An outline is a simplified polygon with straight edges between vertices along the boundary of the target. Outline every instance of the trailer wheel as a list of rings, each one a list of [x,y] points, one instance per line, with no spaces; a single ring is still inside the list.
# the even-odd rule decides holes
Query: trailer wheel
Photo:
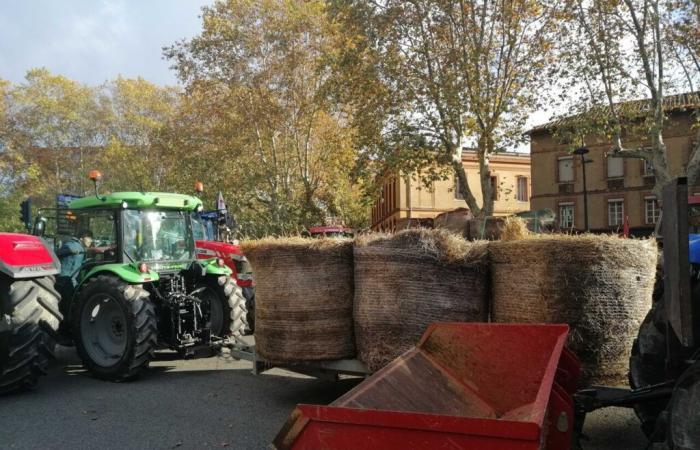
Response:
[[[655,302],[640,327],[638,335],[633,344],[630,360],[629,382],[631,388],[635,389],[664,382],[666,381],[665,362],[667,348],[665,307],[663,299]],[[668,402],[663,400],[645,402],[634,405],[634,410],[640,421],[642,430],[648,438],[659,441],[664,439],[663,430],[657,430],[656,422],[658,417],[666,408]]]
[[[205,288],[198,295],[199,298],[207,302],[209,311],[208,324],[213,336],[224,337],[230,336],[235,337],[241,336],[247,324],[245,299],[239,286],[229,276],[221,276],[214,279],[209,279],[197,288]]]
[[[60,297],[54,288],[54,277],[48,277],[26,280],[13,280],[0,276],[0,322],[0,359],[0,394],[16,390],[35,388],[40,376],[46,373],[46,367],[53,354],[57,329],[62,319],[58,306]]]
[[[700,449],[700,415],[697,410],[700,403],[700,363],[696,363],[684,372],[676,384],[669,406],[669,424],[668,431],[670,448],[676,450],[693,450]]]
[[[89,280],[79,292],[76,305],[71,309],[73,329],[77,350],[85,366],[98,378],[114,381],[125,381],[136,377],[147,367],[153,356],[157,338],[157,324],[154,306],[149,299],[149,293],[140,285],[132,285],[114,276],[100,275]]]

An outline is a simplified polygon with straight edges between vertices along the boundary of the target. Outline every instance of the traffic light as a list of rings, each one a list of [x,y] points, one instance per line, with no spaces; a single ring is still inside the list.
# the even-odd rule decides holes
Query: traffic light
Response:
[[[20,219],[27,229],[31,229],[32,222],[31,205],[31,198],[27,198],[27,199],[21,202],[20,207],[21,205],[20,214]]]

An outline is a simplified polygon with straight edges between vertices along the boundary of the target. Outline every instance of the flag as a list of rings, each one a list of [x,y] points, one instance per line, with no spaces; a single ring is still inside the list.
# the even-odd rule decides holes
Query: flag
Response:
[[[217,197],[216,206],[217,204],[217,209],[221,212],[226,212],[226,205],[221,191],[219,191]]]

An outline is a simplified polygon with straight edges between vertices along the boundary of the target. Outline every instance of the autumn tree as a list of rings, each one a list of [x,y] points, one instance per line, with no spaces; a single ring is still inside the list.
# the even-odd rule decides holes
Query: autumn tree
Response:
[[[669,93],[691,90],[700,73],[700,66],[696,64],[697,44],[693,39],[692,23],[697,24],[697,3],[693,7],[690,0],[671,2],[664,0],[575,0],[570,3],[571,23],[576,29],[563,44],[563,62],[568,66],[578,93],[571,111],[581,113],[571,125],[578,128],[579,140],[592,130],[612,140],[611,156],[640,158],[652,163],[656,180],[654,191],[659,199],[661,189],[671,178],[664,135],[666,123],[665,100]],[[691,153],[687,168],[687,175],[691,184],[695,184],[700,170],[700,144],[696,144]],[[678,36],[678,27],[688,27],[688,35]],[[687,13],[674,13],[670,8],[678,9]],[[631,102],[634,98],[645,98],[648,100]]]
[[[428,174],[428,182],[441,176],[440,168],[449,167],[458,181],[459,190],[474,214],[484,216],[493,214],[493,202],[490,163],[491,156],[512,147],[522,139],[523,126],[528,113],[536,109],[541,96],[536,90],[545,84],[557,19],[557,2],[522,0],[470,2],[447,0],[410,1],[387,0],[382,2],[333,2],[338,19],[346,22],[346,29],[363,37],[349,36],[347,50],[336,57],[341,65],[341,77],[352,90],[346,96],[361,131],[368,130],[375,134],[364,139],[366,159],[410,173]],[[480,186],[469,186],[461,160],[461,150],[466,147],[475,147],[479,159]],[[481,190],[483,203],[477,203],[474,189]]]
[[[40,183],[25,183],[25,195],[34,194],[48,198],[59,192],[83,193],[89,186],[83,175],[95,162],[100,149],[105,145],[104,115],[105,111],[99,101],[96,88],[87,86],[59,75],[53,75],[45,69],[34,69],[27,72],[24,82],[10,87],[6,96],[9,125],[3,144],[15,160],[14,169],[19,179],[26,180],[27,174],[33,173],[37,175],[34,180],[41,179]]]
[[[194,108],[207,111],[207,118],[193,142],[200,142],[206,152],[193,149],[192,155],[198,155],[237,174],[234,200],[241,217],[250,217],[249,225],[254,226],[253,216],[268,218],[267,222],[256,224],[252,233],[277,233],[295,231],[323,220],[324,214],[346,215],[341,207],[354,187],[346,179],[353,163],[353,149],[349,144],[353,132],[324,91],[330,72],[323,60],[330,47],[335,25],[329,20],[323,1],[228,0],[203,8],[203,32],[198,36],[165,49],[166,56],[172,60]]]
[[[180,154],[179,149],[170,147],[164,134],[175,118],[180,104],[180,90],[173,87],[161,87],[141,78],[129,79],[120,77],[101,86],[101,99],[107,109],[106,122],[106,145],[100,159],[108,189],[121,190],[137,189],[142,190],[163,190],[169,186],[169,173],[174,172],[181,176],[185,175],[178,170]]]

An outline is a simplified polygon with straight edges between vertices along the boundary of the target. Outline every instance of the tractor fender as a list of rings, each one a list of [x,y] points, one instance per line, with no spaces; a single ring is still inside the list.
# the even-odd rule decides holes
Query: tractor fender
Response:
[[[0,272],[14,279],[32,278],[55,275],[60,272],[60,263],[54,252],[50,249],[47,243],[37,236],[12,233],[0,233]]]
[[[77,289],[81,287],[90,279],[99,274],[110,273],[115,275],[129,284],[142,284],[148,282],[159,281],[159,276],[157,272],[149,270],[149,273],[141,273],[133,264],[127,264],[113,263],[111,264],[103,264],[90,268],[82,278]]]

